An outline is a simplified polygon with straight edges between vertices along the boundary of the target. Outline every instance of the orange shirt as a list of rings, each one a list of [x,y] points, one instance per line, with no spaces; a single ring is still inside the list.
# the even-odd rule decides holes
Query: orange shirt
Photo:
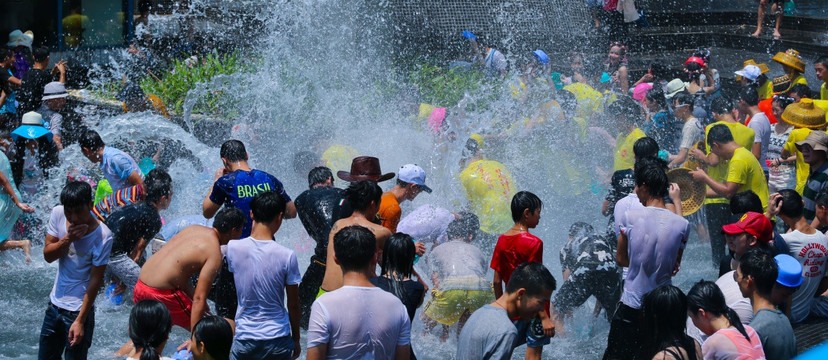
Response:
[[[397,233],[396,229],[401,217],[401,209],[397,200],[393,193],[389,192],[382,194],[380,208],[378,214],[383,226],[388,229],[393,233]]]

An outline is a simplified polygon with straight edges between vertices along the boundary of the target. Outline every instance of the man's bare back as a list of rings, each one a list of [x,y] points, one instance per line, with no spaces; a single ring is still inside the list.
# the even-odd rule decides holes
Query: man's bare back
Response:
[[[199,274],[199,282],[204,281],[211,285],[221,266],[222,258],[217,231],[213,228],[197,225],[193,225],[184,229],[167,242],[158,252],[152,255],[142,268],[138,279],[148,286],[159,289],[180,289],[193,297],[194,290],[188,281],[193,274]]]
[[[341,288],[343,283],[343,274],[341,268],[334,260],[334,250],[333,239],[335,234],[341,229],[349,226],[358,225],[367,228],[374,234],[377,239],[377,253],[380,255],[386,240],[392,235],[391,231],[381,225],[370,222],[362,216],[356,213],[350,217],[338,220],[333,226],[329,235],[327,252],[326,271],[321,287],[324,291],[328,292]]]

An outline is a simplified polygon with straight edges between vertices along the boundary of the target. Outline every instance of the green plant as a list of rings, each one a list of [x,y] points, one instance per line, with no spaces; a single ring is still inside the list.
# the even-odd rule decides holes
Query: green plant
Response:
[[[231,75],[251,71],[253,67],[250,63],[243,61],[240,55],[235,52],[227,54],[209,54],[195,60],[181,59],[174,60],[171,70],[159,77],[152,75],[145,77],[140,83],[142,90],[146,93],[158,96],[166,105],[169,111],[176,113],[182,113],[185,100],[189,91],[195,88],[199,83],[207,83],[217,75]],[[212,90],[197,99],[191,112],[215,115],[228,115],[227,110],[232,109],[232,106],[228,107],[226,103],[228,99],[222,89],[210,89]]]
[[[448,69],[432,64],[424,63],[413,70],[410,74],[409,81],[419,89],[422,101],[437,106],[443,107],[456,105],[464,96],[467,92],[471,93],[475,92],[480,88],[484,81],[483,74],[479,71],[454,68]]]

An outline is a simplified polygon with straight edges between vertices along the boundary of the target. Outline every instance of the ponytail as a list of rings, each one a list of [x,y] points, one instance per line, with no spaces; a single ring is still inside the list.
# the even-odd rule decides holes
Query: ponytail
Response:
[[[129,322],[129,336],[133,343],[136,349],[143,350],[139,360],[160,360],[160,354],[156,348],[165,343],[168,339],[171,328],[171,318],[168,308],[157,300],[148,300],[139,301],[131,310]]]
[[[151,346],[142,346],[142,352],[139,360],[160,360],[160,356],[156,350],[155,347]],[[140,347],[136,343],[136,348]]]
[[[723,314],[730,323],[733,326],[747,339],[750,344],[750,338],[745,329],[738,314],[730,307],[726,307],[726,311]]]

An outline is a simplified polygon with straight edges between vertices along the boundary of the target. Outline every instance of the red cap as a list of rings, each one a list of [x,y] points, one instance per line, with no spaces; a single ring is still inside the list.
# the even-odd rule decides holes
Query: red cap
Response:
[[[692,56],[694,57],[690,57],[685,63],[685,66],[689,65],[689,63],[694,62],[698,64],[703,67],[706,66],[706,65],[703,59],[698,57]]]
[[[721,229],[727,234],[734,235],[743,233],[747,233],[756,237],[758,241],[765,243],[769,242],[773,235],[773,229],[770,220],[762,214],[754,212],[747,212],[741,216],[738,222],[732,224],[724,225]]]

